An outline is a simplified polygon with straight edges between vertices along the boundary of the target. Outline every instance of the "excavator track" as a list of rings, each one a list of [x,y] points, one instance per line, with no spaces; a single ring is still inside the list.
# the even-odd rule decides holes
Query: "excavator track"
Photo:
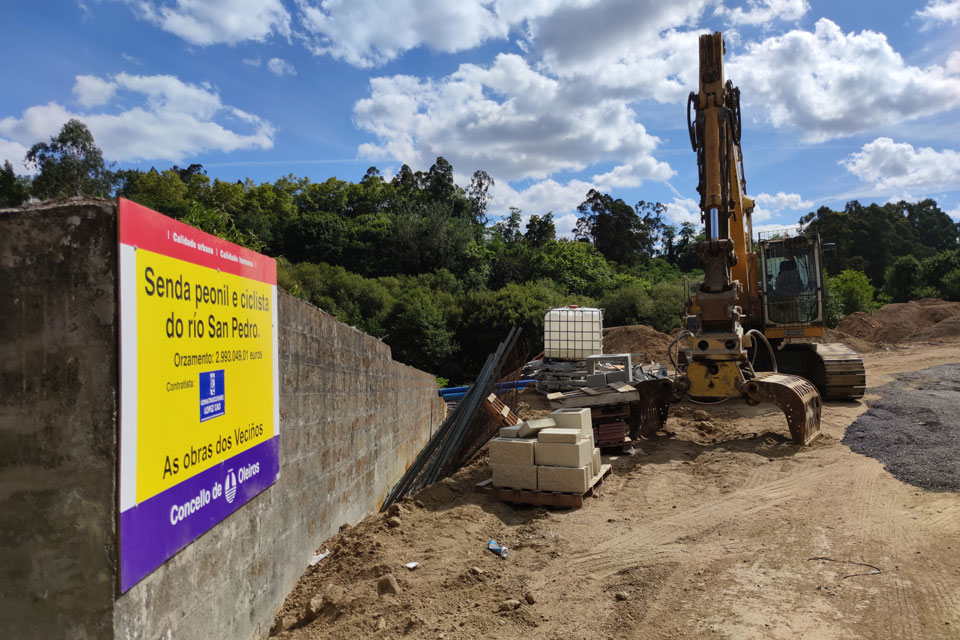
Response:
[[[783,346],[777,350],[777,367],[780,372],[801,376],[813,382],[824,400],[853,400],[863,397],[865,386],[865,369],[860,355],[842,343],[790,343]]]
[[[842,343],[810,344],[822,362],[825,375],[824,388],[820,390],[823,398],[827,400],[849,400],[863,397],[865,388],[866,378],[862,357],[857,353]]]

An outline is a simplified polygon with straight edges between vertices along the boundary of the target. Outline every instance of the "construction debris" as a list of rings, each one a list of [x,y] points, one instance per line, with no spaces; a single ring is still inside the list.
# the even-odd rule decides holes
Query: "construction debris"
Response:
[[[489,356],[478,377],[422,450],[413,463],[384,501],[381,511],[403,498],[453,473],[467,462],[497,433],[504,418],[501,411],[496,421],[486,412],[478,412],[479,406],[487,402],[502,371],[508,371],[518,369],[523,360],[513,363],[518,358],[514,352],[521,330],[515,326],[495,352]]]

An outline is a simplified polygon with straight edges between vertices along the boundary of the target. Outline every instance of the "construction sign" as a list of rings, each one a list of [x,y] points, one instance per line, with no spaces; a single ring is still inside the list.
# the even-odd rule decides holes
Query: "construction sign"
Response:
[[[228,242],[121,198],[118,204],[119,230],[120,378],[120,458],[119,479],[121,591],[125,591],[196,538],[203,534],[274,482],[279,472],[279,412],[276,263],[273,259]]]

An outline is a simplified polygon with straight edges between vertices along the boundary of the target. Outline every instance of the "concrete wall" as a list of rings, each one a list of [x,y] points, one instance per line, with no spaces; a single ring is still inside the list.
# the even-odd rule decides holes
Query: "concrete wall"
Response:
[[[442,419],[443,408],[431,375],[392,361],[388,346],[281,292],[278,308],[281,394],[281,475],[277,483],[198,539],[125,594],[117,594],[116,493],[117,438],[116,217],[114,205],[95,201],[43,206],[30,210],[0,213],[0,437],[0,627],[21,638],[246,638],[266,636],[275,612],[321,542],[345,522],[353,522],[374,511]]]

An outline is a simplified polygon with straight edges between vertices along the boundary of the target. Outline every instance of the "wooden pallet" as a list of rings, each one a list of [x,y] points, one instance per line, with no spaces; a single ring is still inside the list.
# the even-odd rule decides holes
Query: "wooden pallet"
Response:
[[[490,415],[494,417],[503,427],[510,427],[518,424],[522,421],[492,392],[485,400],[483,405]]]
[[[492,478],[486,480],[475,485],[475,491],[489,495],[494,498],[506,502],[552,506],[564,508],[580,508],[583,504],[583,498],[592,494],[593,489],[601,483],[603,478],[611,472],[611,464],[602,464],[599,473],[591,479],[589,490],[582,494],[563,492],[550,492],[496,487],[492,486]]]

